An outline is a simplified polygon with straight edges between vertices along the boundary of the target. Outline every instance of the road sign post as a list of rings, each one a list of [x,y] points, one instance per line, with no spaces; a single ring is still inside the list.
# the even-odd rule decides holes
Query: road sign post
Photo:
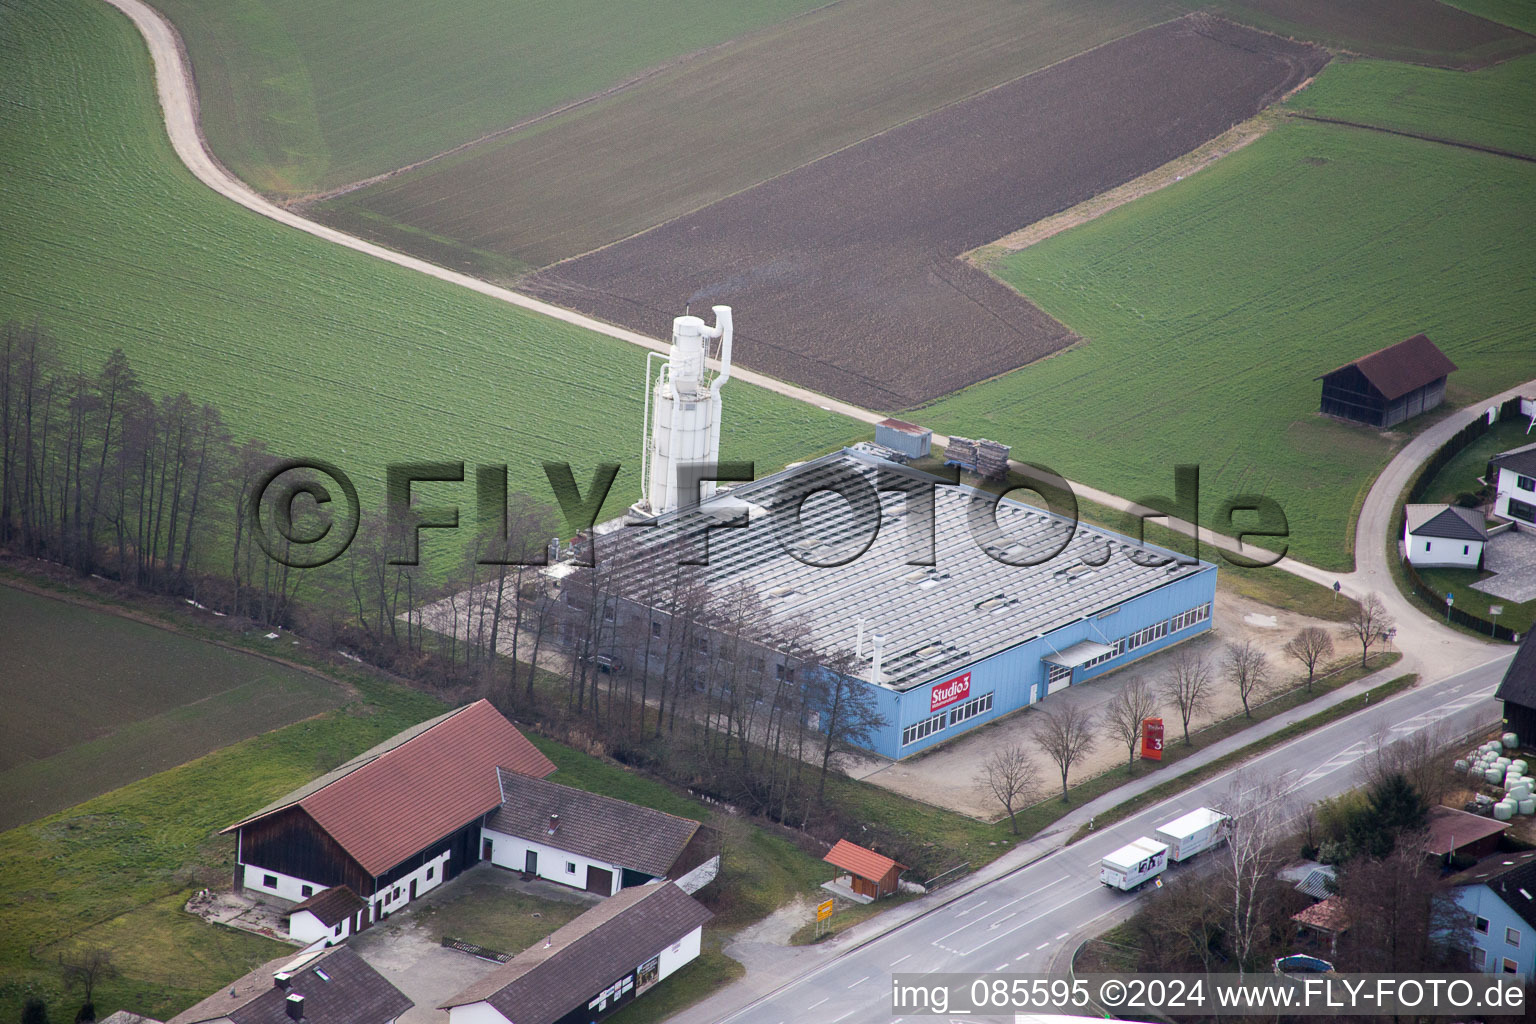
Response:
[[[1500,605],[1489,605],[1489,611],[1493,619],[1493,624],[1496,629],[1497,623],[1498,616],[1504,611],[1504,606]]]
[[[835,906],[835,899],[827,899],[817,906],[816,920],[817,924],[816,933],[819,936],[825,933],[830,927],[827,923],[831,917]]]
[[[1450,613],[1454,603],[1454,594],[1448,591],[1445,597],[1445,602],[1447,610],[1446,617],[1447,624],[1450,624]]]

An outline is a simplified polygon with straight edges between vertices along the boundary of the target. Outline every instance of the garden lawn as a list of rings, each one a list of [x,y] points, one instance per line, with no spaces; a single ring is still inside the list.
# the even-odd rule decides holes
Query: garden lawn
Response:
[[[1240,493],[1264,493],[1280,502],[1290,523],[1290,554],[1328,569],[1351,567],[1354,512],[1373,479],[1406,434],[1436,416],[1433,412],[1388,434],[1320,417],[1316,376],[1423,330],[1459,365],[1448,381],[1448,405],[1476,401],[1532,374],[1531,314],[1536,294],[1536,164],[1362,129],[1292,121],[1189,178],[992,264],[989,269],[1087,339],[1086,343],[1010,374],[966,389],[910,416],[943,433],[990,437],[1014,445],[1014,457],[1045,463],[1067,477],[1134,499],[1171,493],[1175,463],[1200,465],[1202,510]]]
[[[153,395],[182,391],[220,408],[238,440],[261,439],[279,454],[331,459],[356,480],[366,512],[380,509],[385,464],[405,459],[467,462],[464,485],[431,485],[416,491],[435,504],[459,503],[473,521],[475,463],[509,463],[511,486],[550,500],[542,460],[569,461],[583,489],[596,463],[615,460],[624,465],[606,510],[615,515],[637,497],[645,352],[635,346],[551,320],[275,224],[219,197],[191,178],[165,140],[143,44],[126,18],[96,0],[0,0],[0,82],[9,101],[0,108],[0,250],[0,320],[39,321],[59,337],[66,365],[94,372],[114,347],[122,348]],[[755,460],[761,473],[867,435],[860,424],[735,380],[727,388],[721,458]]]

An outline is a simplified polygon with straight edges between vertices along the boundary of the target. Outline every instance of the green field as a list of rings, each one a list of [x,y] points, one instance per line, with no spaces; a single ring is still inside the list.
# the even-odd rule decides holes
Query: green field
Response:
[[[330,709],[348,699],[344,688],[331,681],[256,656],[188,639],[149,625],[0,585],[0,657],[5,663],[5,715],[0,724],[0,830],[45,815],[243,739]]]
[[[332,459],[355,478],[367,509],[377,509],[387,461],[421,459],[510,464],[511,485],[548,497],[541,461],[569,460],[583,486],[596,462],[613,460],[625,464],[608,509],[615,512],[637,497],[644,352],[634,346],[550,320],[325,242],[253,215],[195,183],[176,159],[162,132],[143,45],[127,20],[95,0],[4,0],[0,68],[8,101],[0,111],[0,254],[7,271],[0,283],[0,319],[39,320],[61,337],[68,362],[94,370],[115,345],[123,347],[152,394],[184,390],[219,407],[238,439],[262,439],[279,453]],[[737,381],[727,388],[722,457],[755,460],[764,471],[865,435],[858,423]],[[470,508],[475,497],[472,481],[430,493]]]
[[[1288,103],[1287,108],[1318,116],[1346,120],[1536,156],[1536,56],[1528,56],[1475,72],[1461,72],[1372,60],[1337,62],[1313,85]]]
[[[239,176],[265,191],[295,194],[344,185],[424,158],[616,85],[641,71],[812,9],[826,0],[762,0],[758,2],[687,0],[648,4],[577,0],[546,4],[524,0],[469,0],[428,7],[405,0],[375,0],[367,4],[297,0],[156,0],[155,5],[177,26],[191,56],[210,145]]]
[[[676,217],[917,116],[1181,13],[1165,0],[969,0],[960,4],[920,0],[843,0],[809,15],[722,47],[705,58],[657,76],[626,92],[323,205],[319,211],[326,221],[444,263],[496,278],[579,254]]]
[[[991,270],[1089,340],[1076,349],[942,400],[915,416],[937,430],[1011,442],[1016,456],[1042,461],[1067,476],[1131,498],[1169,493],[1176,462],[1201,464],[1202,508],[1211,511],[1230,494],[1261,491],[1280,501],[1290,521],[1292,554],[1327,568],[1349,567],[1357,504],[1401,437],[1320,418],[1318,374],[1418,331],[1426,331],[1461,368],[1449,380],[1449,404],[1474,401],[1532,375],[1531,312],[1536,290],[1536,164],[1371,131],[1292,121],[1192,177],[993,264]]]

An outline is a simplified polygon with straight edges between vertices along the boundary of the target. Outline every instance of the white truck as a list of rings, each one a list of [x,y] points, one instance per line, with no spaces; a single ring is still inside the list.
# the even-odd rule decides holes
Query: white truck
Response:
[[[1169,846],[1148,837],[1142,837],[1104,857],[1101,863],[1100,879],[1103,884],[1124,891],[1131,891],[1158,875],[1167,867]]]
[[[1229,826],[1229,817],[1218,810],[1202,807],[1185,814],[1159,827],[1156,831],[1157,838],[1168,845],[1170,862],[1181,863],[1208,849],[1218,845],[1226,840]]]

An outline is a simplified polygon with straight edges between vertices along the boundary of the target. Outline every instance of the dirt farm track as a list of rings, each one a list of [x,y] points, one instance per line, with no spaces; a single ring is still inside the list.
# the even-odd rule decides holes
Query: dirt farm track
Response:
[[[648,334],[663,335],[684,302],[730,301],[737,314],[736,357],[748,366],[868,408],[900,410],[1041,358],[1073,341],[1071,333],[1019,296],[954,257],[1136,177],[1200,145],[1314,75],[1328,60],[1325,51],[1194,14],[1128,37],[928,115],[639,235],[524,278],[523,290]]]

